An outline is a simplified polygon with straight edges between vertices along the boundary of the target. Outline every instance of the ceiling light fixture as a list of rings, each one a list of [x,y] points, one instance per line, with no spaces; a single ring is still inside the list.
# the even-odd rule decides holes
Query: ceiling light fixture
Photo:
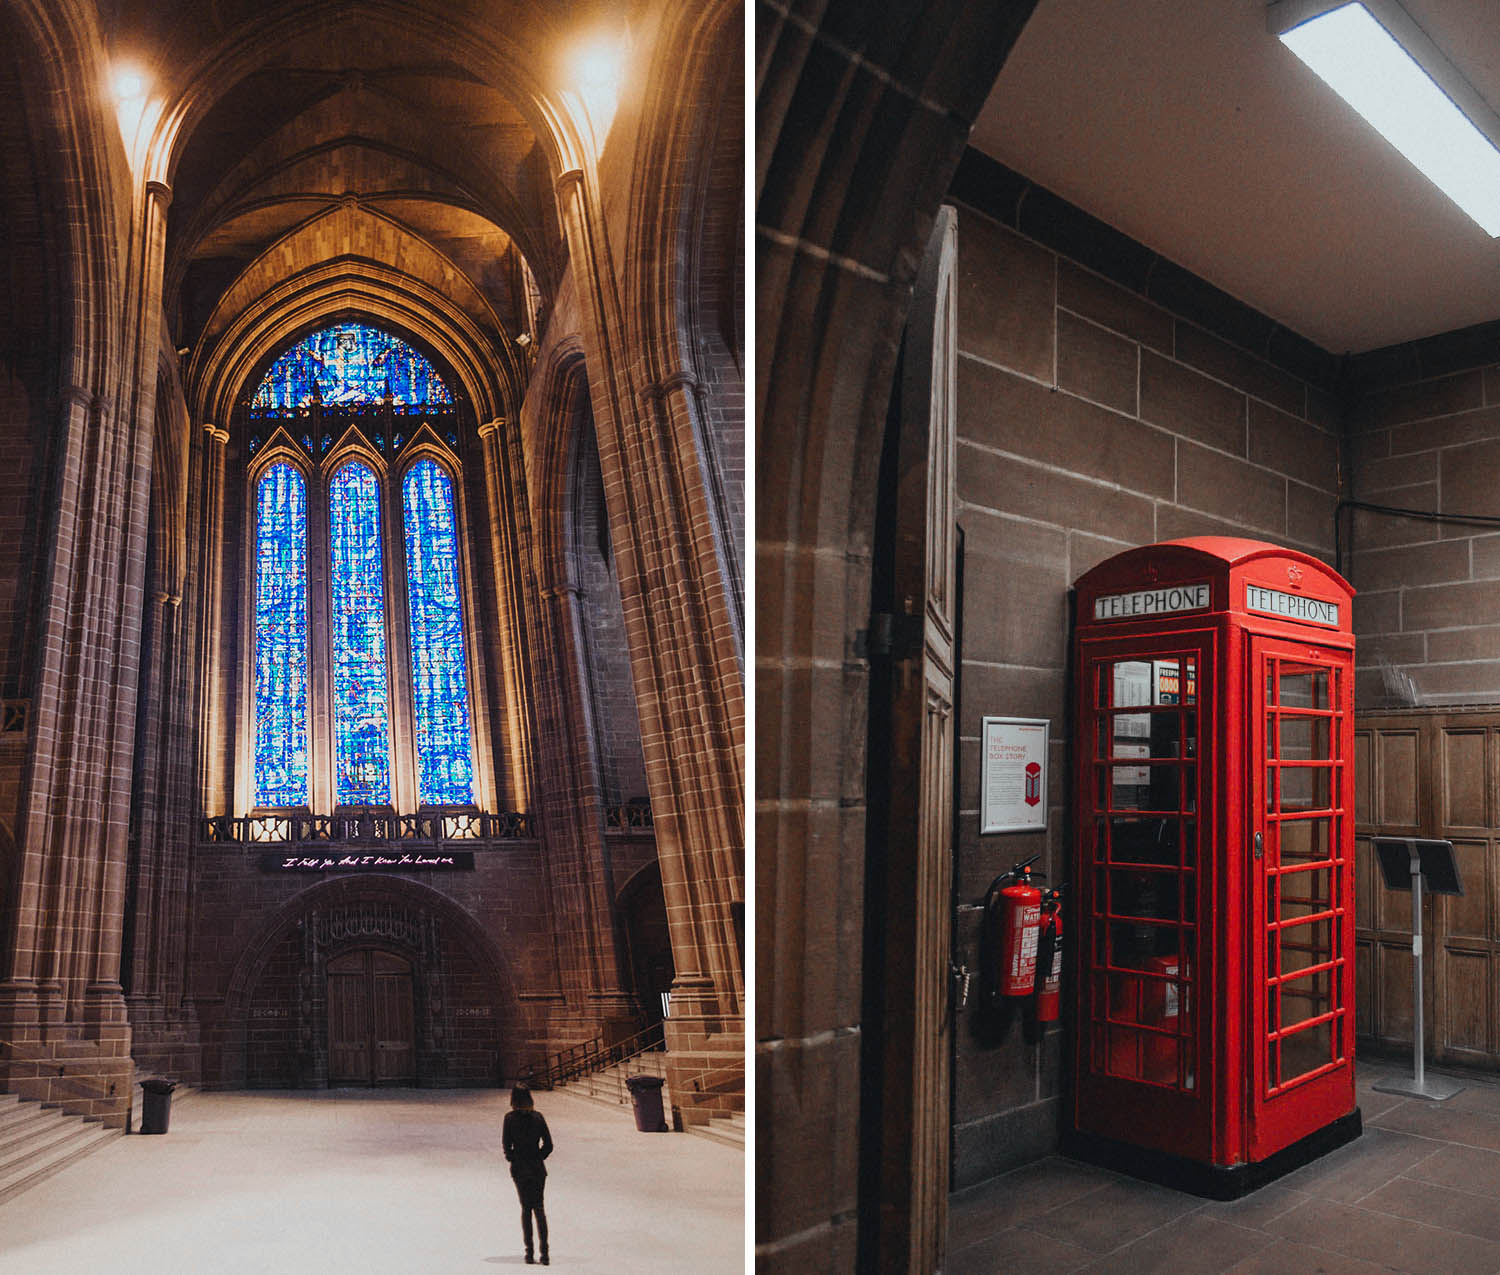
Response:
[[[1283,43],[1491,237],[1500,237],[1500,117],[1395,0],[1331,3],[1327,0],[1279,0],[1267,9],[1269,28]]]

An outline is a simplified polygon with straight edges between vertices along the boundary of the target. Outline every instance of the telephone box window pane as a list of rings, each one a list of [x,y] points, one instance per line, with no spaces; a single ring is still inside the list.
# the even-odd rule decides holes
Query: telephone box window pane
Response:
[[[1197,697],[1196,660],[1190,657],[1154,660],[1153,704],[1165,706],[1195,704]]]
[[[1174,819],[1119,816],[1111,819],[1111,861],[1115,863],[1159,865],[1175,865],[1179,862],[1178,851],[1179,828],[1178,821]]]
[[[1281,1039],[1281,1068],[1280,1083],[1284,1084],[1302,1075],[1322,1067],[1333,1061],[1332,1040],[1332,1022],[1325,1022]]]
[[[331,628],[333,661],[334,728],[336,751],[336,800],[340,805],[383,804],[389,801],[389,740],[385,621],[379,487],[372,471],[357,463],[341,467],[330,483]]]
[[[445,470],[427,459],[412,465],[402,482],[410,619],[412,672],[420,800],[424,805],[465,804],[472,801],[472,766],[463,616],[459,591],[455,511],[452,484]]]
[[[1332,1006],[1329,970],[1284,983],[1281,988],[1281,1013],[1283,1029],[1294,1027],[1299,1023],[1327,1014]]]
[[[1179,918],[1178,897],[1178,877],[1176,873],[1132,871],[1128,869],[1117,869],[1112,872],[1111,893],[1112,911],[1116,916],[1155,921],[1176,922]]]
[[[256,804],[267,808],[307,805],[308,744],[307,739],[307,587],[305,482],[299,470],[287,464],[276,464],[267,470],[257,485],[255,599]]]
[[[1279,823],[1280,857],[1282,864],[1318,862],[1329,859],[1331,818],[1305,818],[1283,820]]]
[[[1332,927],[1328,919],[1303,925],[1293,925],[1279,930],[1280,962],[1280,974],[1285,976],[1332,960]],[[1289,906],[1294,909],[1299,905],[1295,903],[1288,904],[1283,894],[1283,914]]]
[[[1152,703],[1152,662],[1139,660],[1117,661],[1113,667],[1113,704],[1117,707],[1146,706]]]
[[[1304,717],[1297,715],[1287,714],[1280,717],[1280,746],[1279,755],[1282,760],[1325,760],[1330,758],[1330,729],[1331,719],[1326,717]]]
[[[1280,794],[1279,810],[1283,811],[1322,810],[1329,808],[1330,794],[1330,768],[1325,766],[1281,766],[1279,770]]]
[[[1110,805],[1117,810],[1140,810],[1153,808],[1150,802],[1150,767],[1143,766],[1116,766],[1112,768]]]
[[[1294,708],[1327,710],[1330,706],[1329,695],[1329,675],[1326,669],[1314,669],[1293,672],[1283,669],[1279,678],[1279,706],[1283,708]]]
[[[1281,898],[1281,920],[1292,921],[1328,911],[1332,906],[1330,891],[1332,887],[1331,874],[1327,868],[1285,873],[1279,879]]]

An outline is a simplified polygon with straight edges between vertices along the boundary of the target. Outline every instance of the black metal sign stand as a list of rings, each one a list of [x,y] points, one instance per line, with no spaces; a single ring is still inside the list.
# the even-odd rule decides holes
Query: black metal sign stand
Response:
[[[1413,1076],[1374,1084],[1374,1090],[1442,1102],[1462,1091],[1466,1087],[1446,1078],[1424,1074],[1423,961],[1423,884],[1425,876],[1429,893],[1461,896],[1463,892],[1451,841],[1413,838],[1377,837],[1373,840],[1387,888],[1412,892],[1413,1015]]]

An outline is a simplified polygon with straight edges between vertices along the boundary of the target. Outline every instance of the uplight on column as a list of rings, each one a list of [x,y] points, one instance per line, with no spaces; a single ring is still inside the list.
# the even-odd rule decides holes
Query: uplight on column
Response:
[[[150,96],[151,82],[145,71],[136,63],[122,62],[115,65],[110,72],[108,88],[114,103],[124,145],[133,169],[138,172],[144,156],[144,147],[150,136],[147,115],[152,115],[149,124],[153,125],[161,103],[153,103]]]
[[[1370,0],[1332,5],[1301,0],[1281,0],[1268,8],[1269,29],[1294,53],[1492,238],[1500,235],[1500,118],[1395,0]]]
[[[565,82],[584,107],[594,133],[596,146],[601,150],[611,127],[625,76],[628,54],[628,40],[622,32],[601,31],[581,40],[571,48],[565,60]]]

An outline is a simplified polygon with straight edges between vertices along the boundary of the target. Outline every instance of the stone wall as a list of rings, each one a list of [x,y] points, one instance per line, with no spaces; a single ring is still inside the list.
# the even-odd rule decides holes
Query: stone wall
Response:
[[[1493,478],[1500,463],[1500,367],[1493,358],[1494,341],[1454,340],[1384,350],[1353,362],[1362,383],[1349,408],[1353,499],[1393,508],[1487,517],[1493,522],[1442,521],[1356,509],[1347,522],[1352,581],[1360,591],[1356,601],[1358,701],[1361,708],[1500,703],[1500,501]]]
[[[563,1004],[545,864],[538,842],[522,839],[511,845],[476,845],[474,871],[339,876],[261,871],[262,844],[199,845],[196,852],[194,924],[189,954],[190,996],[202,1038],[202,1073],[189,1077],[209,1087],[327,1084],[327,1016],[323,964],[341,948],[391,947],[390,937],[372,928],[369,938],[319,944],[310,937],[318,917],[362,907],[393,910],[431,921],[431,936],[400,936],[394,948],[411,959],[421,1020],[437,1027],[424,1047],[419,1023],[418,1084],[493,1084],[512,1079],[556,1050],[603,1033],[603,1019],[590,1025]],[[310,942],[319,948],[317,959],[309,960]]]

